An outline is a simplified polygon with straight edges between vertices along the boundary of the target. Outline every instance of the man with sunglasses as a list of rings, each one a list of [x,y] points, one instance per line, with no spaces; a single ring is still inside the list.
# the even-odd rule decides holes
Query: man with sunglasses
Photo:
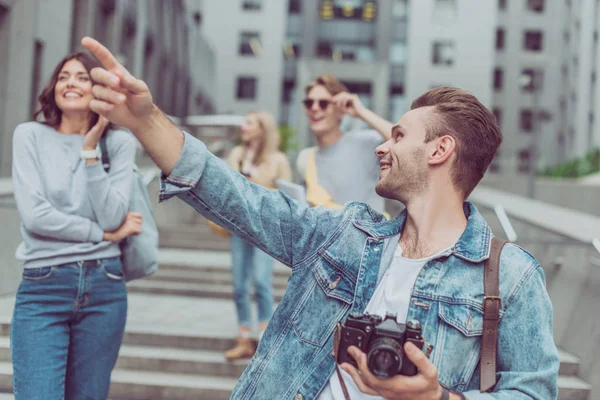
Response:
[[[360,201],[368,204],[379,212],[384,212],[384,199],[375,193],[375,187],[379,174],[379,161],[372,150],[389,138],[392,124],[366,108],[355,94],[349,93],[345,85],[331,75],[321,74],[305,88],[306,97],[303,101],[310,127],[313,133],[317,146],[301,150],[297,160],[297,170],[307,186],[308,201],[314,205],[325,205],[335,209],[350,201]],[[366,122],[376,130],[357,130],[343,133],[340,129],[340,124],[344,114],[359,118]],[[315,190],[317,183],[319,188]]]

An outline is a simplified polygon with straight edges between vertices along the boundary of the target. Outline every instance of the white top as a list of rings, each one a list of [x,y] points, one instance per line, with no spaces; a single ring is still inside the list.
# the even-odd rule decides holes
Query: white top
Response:
[[[444,253],[447,249],[424,259],[409,259],[402,257],[402,248],[398,245],[391,264],[385,272],[381,280],[367,306],[365,311],[372,315],[378,315],[385,319],[386,313],[393,313],[397,315],[397,322],[406,323],[412,289],[421,270],[426,263]],[[334,373],[318,398],[318,400],[345,400],[337,373]],[[352,400],[382,400],[382,397],[368,395],[360,391],[349,374],[340,368],[341,373]]]

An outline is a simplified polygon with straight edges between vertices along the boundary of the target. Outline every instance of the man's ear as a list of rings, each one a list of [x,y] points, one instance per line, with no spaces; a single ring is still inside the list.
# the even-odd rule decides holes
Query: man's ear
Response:
[[[428,163],[431,165],[440,165],[447,161],[451,157],[454,152],[456,148],[456,140],[452,136],[446,135],[429,142],[432,146],[430,149],[430,153]]]

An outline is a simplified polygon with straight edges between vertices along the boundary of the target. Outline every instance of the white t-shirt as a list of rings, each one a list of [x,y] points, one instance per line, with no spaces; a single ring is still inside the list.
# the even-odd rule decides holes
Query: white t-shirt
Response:
[[[391,264],[384,274],[367,306],[365,311],[372,315],[378,315],[385,319],[386,313],[397,313],[397,322],[406,323],[412,289],[421,270],[429,260],[436,258],[447,250],[445,250],[424,259],[409,259],[402,257],[402,248],[398,245]],[[337,373],[334,373],[318,398],[318,400],[345,400]],[[340,368],[341,373],[352,400],[382,400],[382,397],[368,395],[360,391],[349,374]]]

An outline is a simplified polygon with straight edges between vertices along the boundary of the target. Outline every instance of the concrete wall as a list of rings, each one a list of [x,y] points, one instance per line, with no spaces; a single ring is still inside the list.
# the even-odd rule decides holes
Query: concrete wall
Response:
[[[600,207],[598,201],[600,198],[600,185],[587,185],[570,180],[537,179],[535,190],[537,199],[542,199],[546,202],[598,216],[600,216]],[[482,181],[482,185],[488,186],[496,189],[525,196],[527,195],[527,178],[522,176],[499,176],[487,174]]]
[[[19,229],[20,223],[20,219],[17,211],[15,207],[11,205],[4,205],[0,204],[0,220],[3,224],[0,224],[0,262],[2,278],[0,281],[0,295],[11,294],[15,294],[21,279],[22,263],[17,261],[15,257],[16,248],[21,241],[21,237]]]
[[[406,96],[409,103],[417,97],[434,86],[447,85],[456,86],[471,92],[486,106],[491,107],[492,101],[492,85],[497,1],[458,0],[454,16],[437,14],[436,9],[437,2],[430,0],[410,1],[408,37],[408,47],[406,89]],[[454,64],[450,66],[434,65],[432,62],[433,42],[437,40],[452,40],[454,44]]]

